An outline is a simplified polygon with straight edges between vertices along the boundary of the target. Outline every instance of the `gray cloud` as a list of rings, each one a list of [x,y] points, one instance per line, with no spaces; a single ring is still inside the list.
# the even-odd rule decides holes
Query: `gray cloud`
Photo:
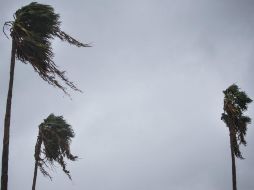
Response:
[[[235,82],[254,99],[253,80],[253,34],[254,4],[252,0],[237,1],[219,0],[209,1],[191,0],[151,1],[98,1],[100,0],[65,2],[44,0],[39,2],[50,4],[61,14],[63,30],[83,41],[94,43],[92,48],[79,49],[54,40],[55,61],[84,92],[83,94],[72,93],[72,100],[64,96],[62,92],[48,85],[40,79],[30,66],[18,62],[15,72],[10,155],[10,189],[30,189],[34,162],[33,154],[38,124],[51,112],[63,115],[74,127],[77,136],[72,142],[73,153],[80,155],[81,159],[74,163],[68,163],[73,177],[72,183],[57,167],[52,182],[41,175],[38,176],[38,190],[51,189],[66,189],[113,190],[117,189],[150,190],[158,189],[191,190],[223,190],[231,188],[231,164],[228,131],[220,119],[223,103],[223,90]],[[238,183],[239,189],[254,190],[253,176],[254,144],[253,138],[254,130],[250,125],[247,136],[248,146],[242,148],[246,159],[237,161]],[[10,55],[10,40],[0,35],[1,58],[0,79],[1,90],[0,95],[0,117],[3,122],[7,90]],[[7,2],[1,2],[0,13],[0,23],[11,19],[15,10],[31,2],[11,0]],[[254,113],[252,104],[248,112],[252,117]]]

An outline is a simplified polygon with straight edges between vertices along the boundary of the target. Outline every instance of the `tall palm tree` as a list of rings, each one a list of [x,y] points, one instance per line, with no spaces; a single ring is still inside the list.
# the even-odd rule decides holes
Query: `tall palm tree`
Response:
[[[240,150],[240,146],[241,144],[245,146],[247,145],[245,138],[247,130],[247,125],[251,123],[251,118],[243,114],[248,109],[248,104],[252,102],[252,101],[247,95],[244,91],[240,91],[239,87],[235,84],[234,84],[230,86],[224,91],[223,90],[224,96],[224,113],[222,113],[222,117],[221,118],[225,123],[229,130],[230,142],[231,153],[232,165],[232,182],[233,190],[237,190],[236,174],[235,157],[237,158],[244,159]]]
[[[15,58],[24,63],[30,63],[34,69],[39,75],[41,78],[50,84],[62,90],[68,95],[66,86],[76,91],[81,91],[65,76],[65,72],[58,69],[53,60],[54,52],[53,54],[52,48],[51,39],[57,37],[61,40],[69,43],[78,47],[89,47],[89,45],[81,43],[64,32],[60,28],[61,23],[59,19],[60,18],[59,14],[54,13],[54,9],[50,6],[34,2],[23,7],[15,12],[14,17],[14,21],[5,22],[4,28],[9,27],[10,31],[10,35],[12,38],[12,46],[11,57],[9,86],[7,98],[6,111],[4,123],[4,131],[2,155],[2,163],[1,186],[2,190],[7,190],[8,178],[8,168],[9,146],[10,120],[11,116],[11,111],[12,93],[14,76]]]
[[[53,167],[56,161],[62,168],[65,174],[71,179],[70,172],[66,168],[66,163],[64,160],[65,157],[70,160],[75,161],[77,158],[77,156],[73,156],[70,152],[70,144],[71,140],[74,136],[74,132],[71,126],[64,120],[62,116],[55,116],[54,114],[50,114],[44,121],[44,122],[39,125],[39,131],[35,148],[35,155],[34,153],[35,161],[34,175],[33,179],[32,190],[35,190],[37,175],[38,166],[44,176],[48,176],[51,180],[50,174],[46,171],[45,167]]]

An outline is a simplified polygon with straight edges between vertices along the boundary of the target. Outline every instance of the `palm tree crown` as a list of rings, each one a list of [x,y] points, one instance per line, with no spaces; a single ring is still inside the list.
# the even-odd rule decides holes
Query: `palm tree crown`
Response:
[[[66,93],[66,88],[56,79],[59,78],[68,86],[74,90],[81,91],[71,82],[70,82],[66,76],[64,71],[60,71],[55,64],[53,60],[54,54],[52,50],[51,39],[57,37],[61,40],[69,43],[78,47],[89,47],[89,44],[84,44],[78,41],[67,34],[60,29],[61,22],[59,20],[60,17],[59,14],[54,13],[54,9],[49,5],[45,5],[33,2],[28,5],[21,8],[15,12],[14,17],[14,21],[5,22],[5,26],[10,26],[10,34],[12,38],[16,48],[16,58],[21,61],[25,63],[30,63],[43,80],[47,81],[48,83],[61,89]]]
[[[70,172],[66,168],[66,163],[64,160],[65,157],[70,160],[75,161],[78,157],[71,154],[70,150],[70,146],[71,140],[74,136],[74,132],[71,126],[64,120],[62,116],[55,116],[54,114],[50,114],[44,121],[44,122],[39,125],[39,133],[37,143],[35,151],[35,158],[38,162],[38,166],[43,174],[51,178],[48,172],[46,171],[45,166],[54,166],[54,162],[59,163],[63,170],[66,175],[71,179]],[[40,140],[43,146],[43,150],[40,144],[37,144]]]
[[[238,158],[243,159],[243,157],[239,147],[240,143],[246,146],[247,143],[245,139],[248,124],[251,123],[251,118],[243,114],[247,109],[248,108],[248,104],[252,102],[252,101],[247,95],[244,91],[240,91],[239,87],[235,84],[234,84],[230,86],[224,91],[223,92],[225,96],[224,99],[224,113],[222,113],[222,117],[221,118],[229,128],[232,134],[232,141],[233,151],[234,155]]]

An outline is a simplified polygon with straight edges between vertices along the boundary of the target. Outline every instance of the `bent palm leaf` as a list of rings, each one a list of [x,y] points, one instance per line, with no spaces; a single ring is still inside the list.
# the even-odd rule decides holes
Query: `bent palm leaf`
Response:
[[[65,72],[58,69],[53,60],[54,54],[52,48],[51,39],[56,37],[63,41],[67,42],[78,47],[89,47],[89,44],[84,44],[78,41],[61,30],[60,25],[61,23],[59,19],[60,18],[59,14],[56,14],[51,6],[32,2],[31,4],[27,5],[16,11],[14,15],[15,21],[6,22],[5,25],[11,26],[10,27],[11,36],[16,46],[16,58],[21,61],[25,63],[30,63],[34,69],[40,76],[44,80],[48,82],[48,83],[61,89],[66,93],[66,88],[58,81],[58,77],[62,81],[69,87],[77,91],[81,91],[65,76]]]

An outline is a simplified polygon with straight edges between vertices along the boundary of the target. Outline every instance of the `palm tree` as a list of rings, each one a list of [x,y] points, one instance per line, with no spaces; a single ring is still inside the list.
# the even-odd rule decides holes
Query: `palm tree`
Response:
[[[8,168],[9,146],[10,120],[11,116],[11,111],[12,93],[14,76],[15,58],[24,63],[30,63],[34,69],[39,75],[41,78],[50,84],[62,90],[68,95],[66,86],[76,91],[81,91],[65,76],[65,72],[58,69],[53,60],[54,52],[53,54],[52,48],[51,39],[57,37],[61,40],[69,43],[78,47],[89,47],[89,44],[84,44],[76,40],[61,30],[60,27],[59,14],[54,13],[54,9],[50,6],[34,2],[23,7],[15,12],[14,17],[14,21],[5,22],[4,29],[9,26],[10,30],[10,35],[12,38],[12,49],[11,53],[10,76],[8,93],[7,98],[6,111],[4,123],[4,131],[2,155],[2,163],[1,186],[2,190],[7,190],[8,178]]]
[[[248,104],[252,102],[252,101],[247,95],[244,91],[240,91],[239,87],[235,84],[234,84],[230,86],[224,91],[223,92],[225,96],[224,99],[224,113],[222,113],[221,121],[222,120],[223,120],[229,130],[230,142],[231,153],[232,165],[232,176],[233,190],[237,190],[236,174],[235,157],[237,158],[244,159],[240,150],[240,146],[241,144],[245,146],[247,145],[245,138],[247,130],[247,125],[251,123],[251,118],[243,114],[247,109]]]
[[[64,120],[62,116],[55,116],[54,114],[50,114],[44,121],[44,122],[39,125],[39,131],[35,148],[35,155],[34,153],[35,160],[35,164],[33,181],[32,190],[35,190],[37,175],[38,166],[44,176],[48,176],[51,180],[50,174],[46,171],[45,167],[54,167],[54,162],[57,162],[62,168],[65,174],[71,179],[70,172],[66,168],[66,163],[64,160],[65,157],[70,160],[75,161],[77,158],[77,156],[73,156],[70,152],[70,144],[71,140],[74,136],[74,132],[71,126]]]

